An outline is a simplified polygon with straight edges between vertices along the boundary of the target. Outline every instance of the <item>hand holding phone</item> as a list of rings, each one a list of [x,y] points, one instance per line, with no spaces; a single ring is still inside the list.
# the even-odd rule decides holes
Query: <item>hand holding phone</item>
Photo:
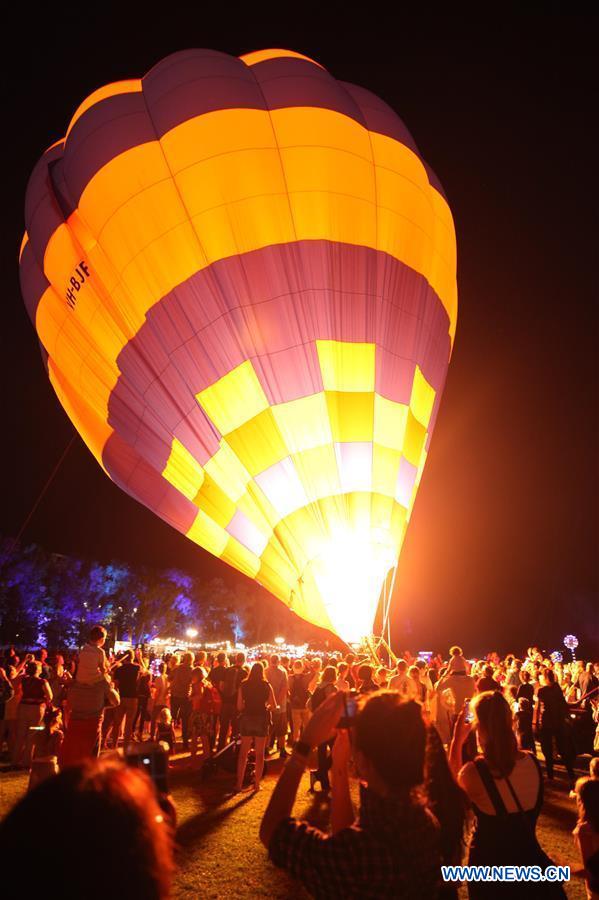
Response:
[[[357,710],[358,699],[359,695],[357,691],[353,690],[348,692],[343,692],[344,710],[344,714],[339,721],[337,725],[337,729],[348,729],[353,726]]]
[[[470,697],[465,699],[464,708],[465,709],[464,720],[470,725],[474,720],[474,713],[472,709]]]
[[[144,770],[153,782],[159,795],[168,795],[168,747],[162,742],[147,741],[142,743],[132,744],[127,747],[125,753],[125,761],[129,766]]]

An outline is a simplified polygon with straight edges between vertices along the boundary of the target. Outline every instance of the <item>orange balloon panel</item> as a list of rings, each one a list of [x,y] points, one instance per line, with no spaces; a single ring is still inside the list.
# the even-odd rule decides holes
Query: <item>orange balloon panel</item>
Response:
[[[20,256],[22,293],[40,339],[51,382],[63,407],[107,474],[122,488],[205,549],[258,581],[302,617],[352,641],[370,633],[383,581],[397,560],[425,461],[449,361],[456,322],[456,249],[452,217],[440,186],[401,120],[383,101],[362,88],[335,80],[320,64],[291,50],[262,50],[237,58],[209,50],[189,50],[167,57],[142,78],[103,86],[80,104],[64,137],[45,152],[31,176],[25,203],[26,233]]]

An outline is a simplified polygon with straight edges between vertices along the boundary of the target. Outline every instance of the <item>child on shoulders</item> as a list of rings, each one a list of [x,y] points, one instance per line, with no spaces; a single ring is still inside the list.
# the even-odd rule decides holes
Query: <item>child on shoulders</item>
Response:
[[[83,684],[94,684],[104,680],[109,671],[105,653],[102,648],[106,640],[107,634],[105,627],[96,625],[92,628],[89,634],[88,642],[82,649],[80,653],[76,676],[76,681]]]

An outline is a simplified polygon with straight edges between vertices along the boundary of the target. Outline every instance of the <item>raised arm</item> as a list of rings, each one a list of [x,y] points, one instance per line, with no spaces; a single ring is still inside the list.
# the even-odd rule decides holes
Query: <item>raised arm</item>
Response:
[[[28,652],[15,668],[16,674],[17,675],[21,674],[23,671],[27,662],[35,660],[33,654],[29,653]]]
[[[332,767],[331,828],[333,834],[352,825],[355,820],[355,813],[351,797],[349,777],[349,765],[351,754],[351,745],[348,731],[344,729],[339,729],[333,746],[332,753]]]
[[[464,704],[457,718],[453,736],[451,742],[449,756],[449,765],[454,777],[457,782],[459,772],[463,766],[462,757],[462,748],[467,738],[471,731],[471,724],[465,720],[466,711],[466,707]]]

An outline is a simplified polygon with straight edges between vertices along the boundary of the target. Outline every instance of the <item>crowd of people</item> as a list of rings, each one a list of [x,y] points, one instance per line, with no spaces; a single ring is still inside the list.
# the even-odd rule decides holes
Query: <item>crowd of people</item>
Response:
[[[581,734],[590,734],[590,753],[599,754],[599,663],[551,659],[532,646],[524,656],[489,654],[483,659],[467,660],[459,646],[452,647],[446,657],[415,658],[407,652],[385,664],[355,653],[311,654],[298,659],[278,654],[247,660],[245,652],[211,654],[203,650],[153,656],[140,648],[116,656],[105,651],[106,631],[97,625],[77,657],[40,650],[20,655],[10,647],[0,659],[0,753],[5,748],[12,766],[30,769],[30,794],[5,820],[1,832],[18,831],[22,806],[59,790],[70,791],[72,804],[90,802],[89,794],[104,784],[108,793],[125,778],[114,759],[95,761],[101,752],[149,740],[163,742],[179,765],[208,766],[226,755],[236,754],[233,793],[261,789],[265,760],[277,756],[287,761],[268,804],[260,834],[274,864],[285,868],[317,897],[457,896],[457,884],[440,882],[440,864],[547,865],[551,863],[536,839],[536,821],[543,805],[544,782],[554,780],[557,750],[580,814],[575,832],[590,896],[599,889],[598,765],[592,758],[590,775],[575,779],[578,747],[572,716]],[[303,771],[310,771],[310,788],[331,799],[331,834],[325,834],[292,817],[293,804]],[[559,883],[530,884],[530,896],[565,896]],[[360,780],[360,809],[356,814],[349,786],[353,774]],[[469,896],[489,896],[490,884],[471,882]],[[167,896],[162,875],[149,896]],[[159,857],[166,853],[161,829]]]

